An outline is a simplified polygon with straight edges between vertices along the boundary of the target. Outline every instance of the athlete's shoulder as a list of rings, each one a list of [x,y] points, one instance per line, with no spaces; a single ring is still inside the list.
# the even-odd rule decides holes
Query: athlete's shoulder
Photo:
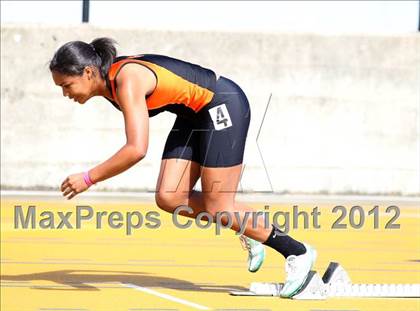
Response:
[[[132,56],[119,56],[115,58],[114,59],[108,71],[108,77],[110,81],[115,80],[117,76],[120,72],[123,67],[128,64],[132,62],[136,62],[140,56],[141,55],[136,55]]]
[[[115,84],[121,86],[125,84],[134,86],[138,92],[139,90],[146,95],[150,94],[156,87],[157,79],[153,71],[152,71],[147,67],[140,63],[136,62],[127,62],[122,66],[121,66],[118,73],[115,77]]]

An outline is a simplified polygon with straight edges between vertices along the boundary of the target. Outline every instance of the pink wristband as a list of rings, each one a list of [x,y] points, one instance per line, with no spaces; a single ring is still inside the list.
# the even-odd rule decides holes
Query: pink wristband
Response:
[[[94,184],[91,180],[89,176],[89,172],[87,171],[83,173],[83,177],[85,182],[89,187],[93,185]]]

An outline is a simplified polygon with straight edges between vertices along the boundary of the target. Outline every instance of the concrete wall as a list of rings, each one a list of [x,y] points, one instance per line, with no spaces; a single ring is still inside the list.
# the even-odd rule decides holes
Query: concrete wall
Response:
[[[234,80],[243,87],[251,102],[252,118],[245,158],[241,189],[247,191],[268,191],[302,193],[420,194],[419,153],[420,125],[420,36],[416,34],[388,36],[346,35],[280,34],[145,31],[133,29],[106,29],[83,25],[70,27],[24,26],[1,25],[1,183],[3,188],[56,188],[67,175],[85,170],[108,158],[125,143],[123,116],[105,100],[98,98],[81,106],[62,97],[60,89],[52,83],[47,64],[56,49],[69,40],[90,40],[99,36],[113,37],[118,41],[120,54],[155,53],[170,55],[206,66]],[[153,190],[156,182],[162,149],[174,117],[167,112],[151,119],[150,145],[147,157],[135,167],[120,175],[101,183],[96,189]],[[261,128],[258,143],[264,162],[257,147],[256,139],[266,108],[267,112]]]

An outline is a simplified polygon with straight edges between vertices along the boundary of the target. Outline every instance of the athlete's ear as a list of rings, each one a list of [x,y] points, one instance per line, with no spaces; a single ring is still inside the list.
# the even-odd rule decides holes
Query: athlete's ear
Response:
[[[91,66],[86,66],[84,69],[84,71],[88,79],[89,80],[93,78],[94,76],[95,78],[95,72]]]

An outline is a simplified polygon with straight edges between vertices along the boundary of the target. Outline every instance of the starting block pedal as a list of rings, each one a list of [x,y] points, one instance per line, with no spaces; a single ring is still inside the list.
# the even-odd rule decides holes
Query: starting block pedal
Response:
[[[321,278],[316,271],[310,271],[304,284],[297,294],[295,294],[291,299],[304,300],[323,300],[332,297],[381,297],[404,298],[420,298],[420,284],[352,284],[350,277],[342,266],[338,263],[331,261],[329,265]],[[284,284],[282,283],[252,282],[248,291],[231,291],[230,294],[236,296],[280,296],[280,292]]]

